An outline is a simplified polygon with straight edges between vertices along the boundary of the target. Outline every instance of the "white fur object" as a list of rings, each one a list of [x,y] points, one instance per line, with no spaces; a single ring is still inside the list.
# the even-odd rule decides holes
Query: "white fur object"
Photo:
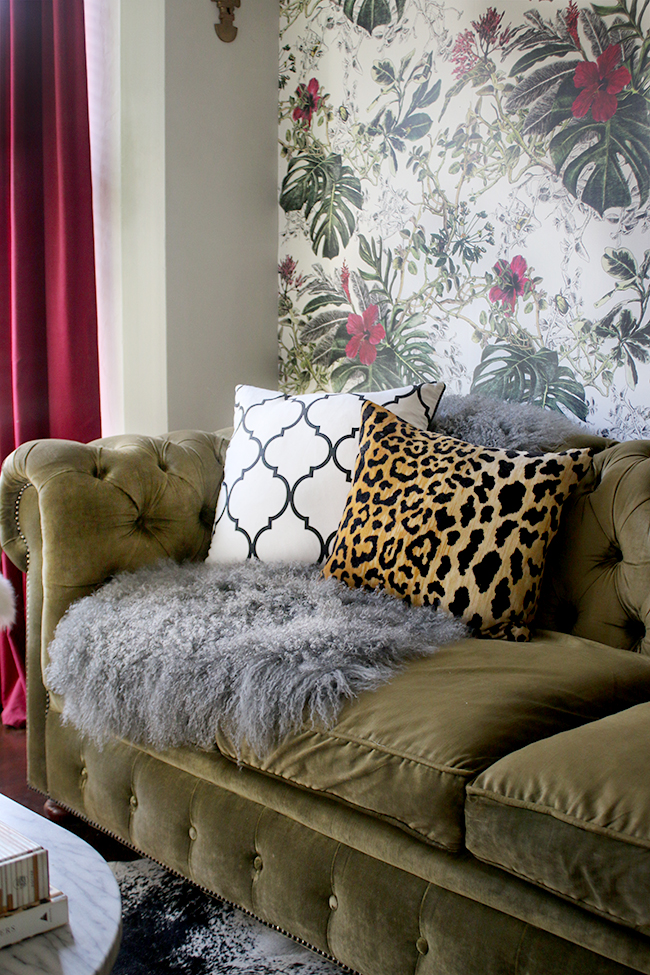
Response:
[[[11,584],[4,576],[0,575],[0,629],[5,629],[10,627],[15,621],[15,597],[13,588]]]
[[[187,744],[212,749],[217,729],[227,735],[237,749],[245,740],[260,757],[292,732],[311,725],[325,729],[334,723],[344,702],[389,680],[407,659],[434,654],[439,647],[468,635],[465,624],[429,606],[415,607],[382,591],[352,590],[334,578],[321,578],[318,565],[267,563],[249,560],[231,565],[164,563],[119,576],[93,594],[74,603],[59,623],[49,650],[48,687],[64,696],[63,719],[101,744],[113,736],[163,749]]]

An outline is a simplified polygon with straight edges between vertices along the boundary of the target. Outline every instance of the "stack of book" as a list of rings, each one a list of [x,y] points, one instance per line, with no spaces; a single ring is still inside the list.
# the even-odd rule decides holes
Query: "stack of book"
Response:
[[[49,885],[48,852],[7,825],[0,823],[0,948],[36,934],[43,933],[68,922],[68,900],[64,894]]]

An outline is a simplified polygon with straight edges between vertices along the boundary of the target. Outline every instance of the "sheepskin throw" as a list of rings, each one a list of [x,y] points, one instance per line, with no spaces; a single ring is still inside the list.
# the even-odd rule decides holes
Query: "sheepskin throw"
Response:
[[[563,444],[569,439],[581,434],[592,433],[586,426],[559,413],[531,404],[504,401],[479,394],[460,395],[448,394],[443,397],[429,429],[473,444],[491,448],[527,451],[551,452],[564,449]]]
[[[245,741],[261,757],[291,732],[305,726],[328,727],[334,723],[345,700],[390,679],[404,660],[434,653],[439,646],[460,639],[469,632],[461,622],[427,607],[414,607],[380,591],[351,590],[336,579],[322,579],[317,565],[264,563],[250,560],[232,565],[163,563],[117,577],[92,595],[73,604],[58,625],[50,650],[47,685],[65,698],[63,718],[100,744],[113,735],[160,749],[188,744],[210,750],[218,728],[238,747]]]

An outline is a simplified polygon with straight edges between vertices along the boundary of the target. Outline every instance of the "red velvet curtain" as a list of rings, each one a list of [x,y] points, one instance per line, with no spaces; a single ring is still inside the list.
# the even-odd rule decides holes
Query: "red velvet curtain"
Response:
[[[90,159],[83,0],[0,0],[0,460],[25,440],[48,437],[87,441],[100,436],[99,382]],[[3,723],[19,727],[25,720],[24,621],[19,621],[0,641],[0,676]],[[22,603],[22,576],[2,555],[3,573],[12,581]]]

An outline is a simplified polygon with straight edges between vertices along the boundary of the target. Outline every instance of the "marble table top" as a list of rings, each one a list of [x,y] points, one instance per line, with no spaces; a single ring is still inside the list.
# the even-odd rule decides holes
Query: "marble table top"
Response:
[[[50,884],[66,893],[69,903],[69,924],[0,949],[0,972],[4,975],[108,975],[115,961],[121,940],[121,901],[118,886],[111,870],[100,854],[76,835],[0,794],[0,820],[49,850]]]

